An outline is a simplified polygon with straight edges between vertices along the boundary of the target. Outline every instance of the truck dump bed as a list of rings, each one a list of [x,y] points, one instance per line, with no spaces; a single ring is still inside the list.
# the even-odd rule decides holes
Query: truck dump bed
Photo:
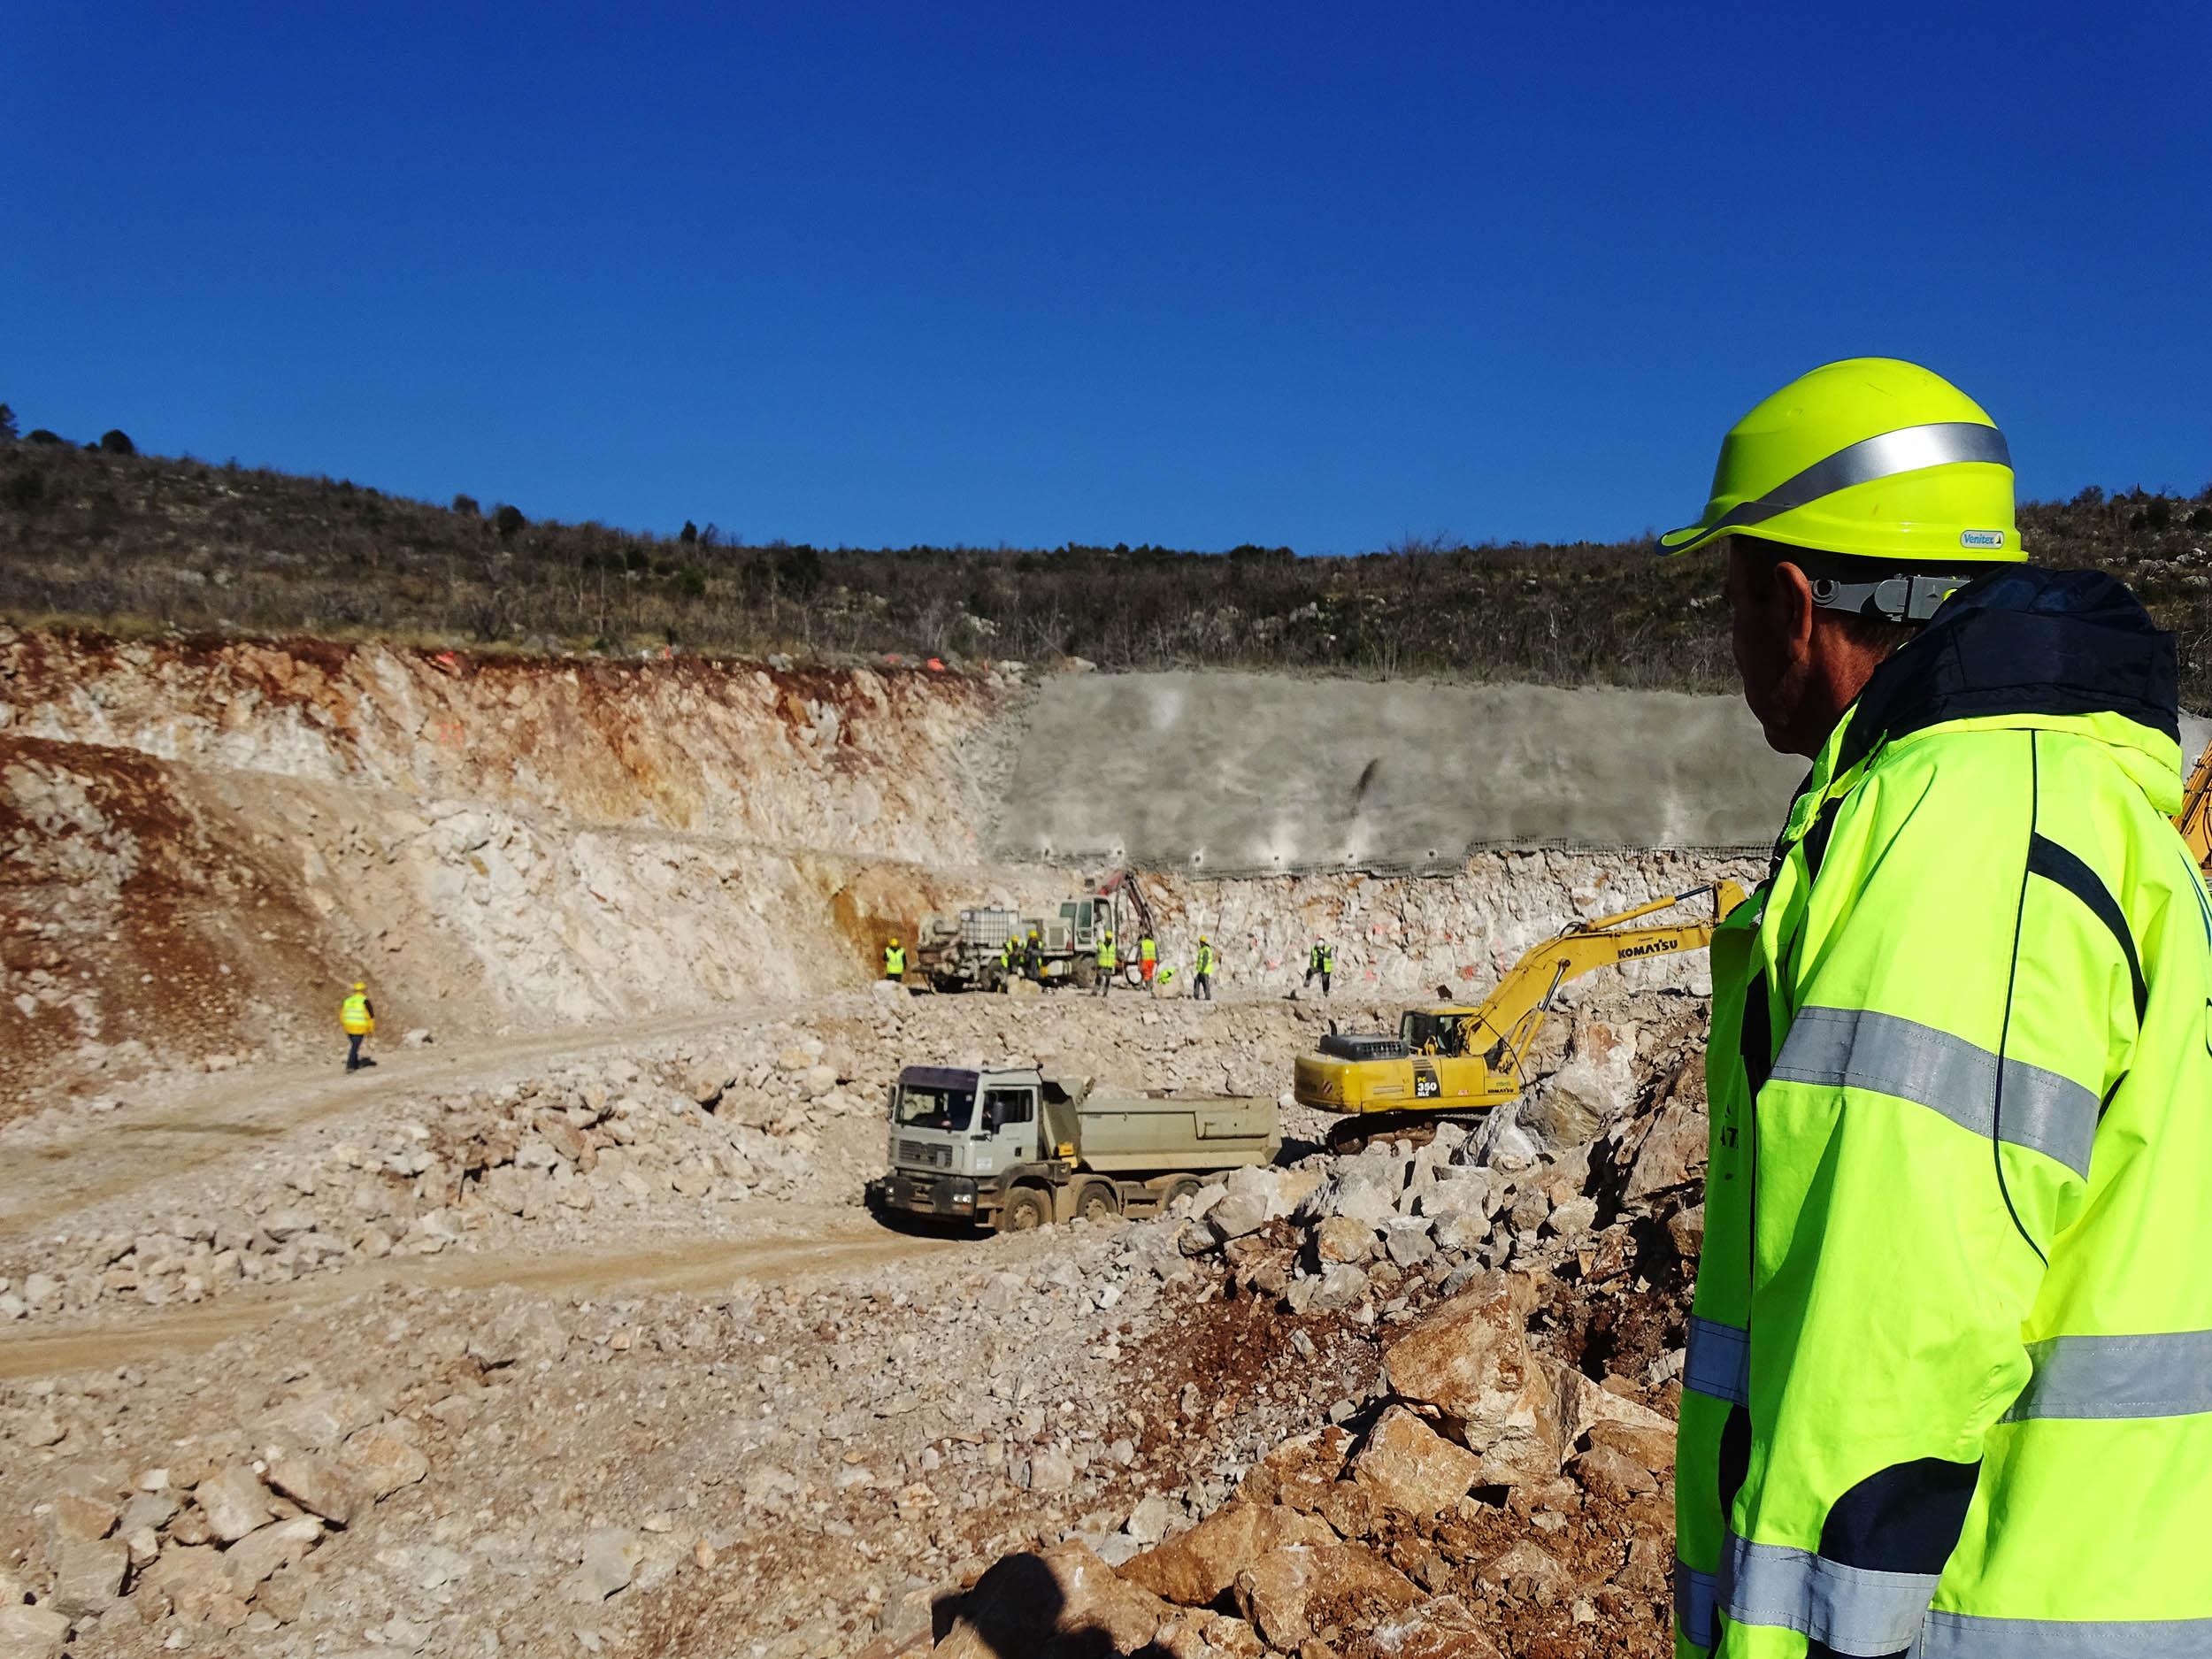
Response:
[[[1073,1109],[1079,1120],[1077,1143],[1082,1164],[1100,1172],[1169,1170],[1206,1171],[1271,1164],[1280,1142],[1276,1102],[1263,1098],[1217,1097],[1163,1098],[1108,1091],[1093,1093]]]

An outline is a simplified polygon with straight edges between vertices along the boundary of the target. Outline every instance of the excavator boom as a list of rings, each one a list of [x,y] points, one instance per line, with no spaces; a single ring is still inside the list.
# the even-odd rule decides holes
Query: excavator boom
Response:
[[[2185,785],[2183,803],[2174,820],[2199,867],[2212,876],[2212,743],[2198,758]]]

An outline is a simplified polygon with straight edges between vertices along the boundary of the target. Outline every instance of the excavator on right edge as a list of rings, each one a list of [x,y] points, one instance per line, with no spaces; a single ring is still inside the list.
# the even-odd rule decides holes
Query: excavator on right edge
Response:
[[[2200,869],[2212,878],[2212,743],[2198,758],[2185,785],[2182,807],[2175,818],[2176,826]]]

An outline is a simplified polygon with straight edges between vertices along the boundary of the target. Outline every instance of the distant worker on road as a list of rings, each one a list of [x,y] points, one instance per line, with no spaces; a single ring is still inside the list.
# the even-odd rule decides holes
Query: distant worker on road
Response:
[[[1330,996],[1334,962],[1333,949],[1325,941],[1317,939],[1311,949],[1307,972],[1302,984],[1309,987],[1317,976],[1320,979],[1325,997]]]
[[[1101,997],[1107,994],[1118,970],[1118,956],[1112,933],[1104,931],[1101,935],[1095,952],[1096,991]]]
[[[2186,1543],[2212,1529],[2211,1111],[2212,903],[2170,818],[2182,800],[2175,642],[2111,576],[2024,565],[2007,441],[1978,404],[1924,368],[1869,357],[1819,367],[1755,406],[1726,435],[1701,522],[1660,538],[1665,551],[1723,547],[1732,649],[1747,702],[1774,750],[1810,759],[1763,882],[1714,934],[1705,1221],[1678,1412],[1675,1616],[1678,1659],[1832,1654],[1965,1659],[2212,1654],[2212,1583]]]
[[[1148,932],[1140,938],[1138,951],[1140,972],[1142,982],[1148,987],[1153,983],[1157,967],[1157,953],[1156,941]]]
[[[349,1041],[346,1069],[349,1072],[374,1064],[374,1061],[364,1057],[361,1052],[364,1039],[373,1033],[375,1023],[373,1005],[366,994],[365,982],[357,981],[342,1004],[341,1024]]]
[[[1202,935],[1198,941],[1194,964],[1193,999],[1212,1001],[1212,981],[1216,968],[1216,956],[1208,936]]]

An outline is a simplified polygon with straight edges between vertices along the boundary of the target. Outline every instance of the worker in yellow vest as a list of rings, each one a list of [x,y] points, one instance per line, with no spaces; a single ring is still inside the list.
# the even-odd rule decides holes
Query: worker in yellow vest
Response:
[[[1216,968],[1216,954],[1208,936],[1202,935],[1198,941],[1194,967],[1193,998],[1212,1001],[1212,981]]]
[[[1155,939],[1148,933],[1141,937],[1139,947],[1139,962],[1141,979],[1148,987],[1154,982],[1157,966],[1157,952]]]
[[[1311,949],[1304,984],[1309,986],[1317,976],[1320,979],[1325,997],[1329,996],[1334,965],[1334,952],[1325,941],[1317,940]]]
[[[373,1006],[366,994],[365,982],[356,981],[342,1005],[341,1020],[342,1028],[349,1040],[346,1068],[349,1073],[375,1064],[360,1054],[364,1039],[373,1033],[375,1025]]]
[[[895,936],[889,940],[883,952],[883,973],[885,980],[896,982],[902,981],[906,968],[906,955],[899,939]]]
[[[1101,997],[1106,995],[1118,970],[1118,954],[1111,932],[1103,932],[1095,949],[1096,991]]]

